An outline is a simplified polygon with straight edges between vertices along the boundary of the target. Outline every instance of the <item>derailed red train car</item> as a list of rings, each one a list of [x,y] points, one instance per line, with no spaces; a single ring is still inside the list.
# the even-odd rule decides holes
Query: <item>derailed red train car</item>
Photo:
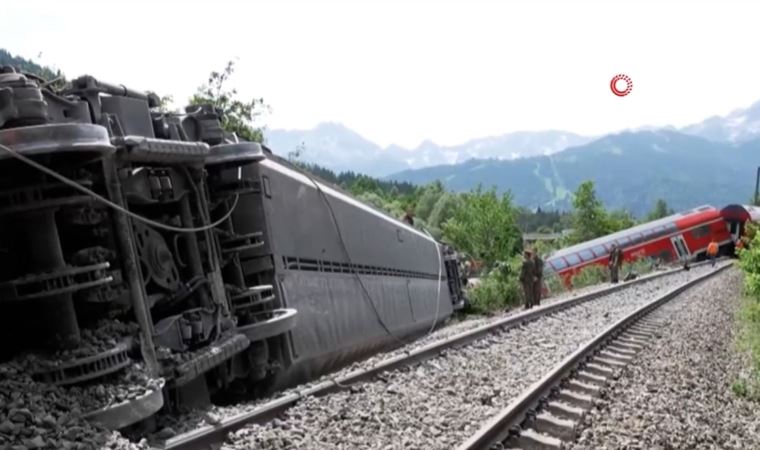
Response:
[[[714,239],[719,245],[721,254],[732,254],[736,240],[741,236],[746,222],[760,220],[760,207],[733,204],[720,209],[706,205],[640,225],[589,241],[559,250],[546,259],[545,275],[557,274],[569,285],[572,277],[585,267],[595,264],[606,267],[612,244],[616,244],[623,252],[623,258],[626,263],[647,257],[666,262],[677,260],[686,261],[701,260],[705,258],[708,244]]]

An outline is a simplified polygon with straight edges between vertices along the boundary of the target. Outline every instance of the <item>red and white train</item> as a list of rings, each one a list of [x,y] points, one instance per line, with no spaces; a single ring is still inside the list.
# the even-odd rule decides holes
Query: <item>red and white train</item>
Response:
[[[678,260],[700,260],[705,258],[708,245],[714,238],[719,245],[721,254],[732,254],[735,242],[742,234],[746,222],[760,220],[760,207],[733,204],[720,209],[707,205],[640,225],[589,241],[559,250],[548,257],[544,266],[546,275],[557,274],[569,284],[572,276],[585,267],[595,263],[606,267],[613,242],[623,251],[624,262],[630,262],[646,257],[658,259],[663,262]]]

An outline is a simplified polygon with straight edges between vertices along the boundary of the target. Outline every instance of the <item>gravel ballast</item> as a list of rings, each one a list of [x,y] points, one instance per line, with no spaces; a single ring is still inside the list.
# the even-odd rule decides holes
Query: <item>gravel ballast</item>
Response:
[[[184,414],[174,415],[158,414],[158,432],[148,439],[159,441],[201,426],[213,425],[225,418],[236,415],[280,396],[304,390],[323,382],[338,379],[354,371],[367,369],[387,359],[399,356],[460,333],[480,327],[523,311],[523,307],[517,307],[504,312],[488,316],[468,316],[463,319],[454,319],[436,326],[433,332],[421,337],[406,345],[356,362],[336,372],[321,377],[313,381],[279,393],[274,396],[259,400],[231,406],[212,406],[208,411],[191,411]],[[610,287],[610,283],[603,283],[561,293],[542,300],[541,306],[564,301],[584,295],[604,290]],[[663,266],[661,270],[669,270]]]
[[[253,425],[233,433],[223,449],[344,448],[423,448],[446,449],[455,447],[476,431],[487,420],[569,354],[611,324],[679,284],[712,270],[707,267],[696,267],[691,270],[630,287],[600,299],[586,303],[507,331],[491,335],[466,347],[447,351],[440,357],[406,368],[384,374],[379,381],[356,384],[347,390],[319,398],[307,398],[289,410],[286,415],[263,426]]]
[[[81,346],[73,350],[62,351],[43,356],[28,354],[19,356],[13,360],[0,364],[0,450],[64,449],[70,450],[120,449],[124,450],[148,449],[147,440],[137,443],[132,443],[120,435],[88,421],[85,417],[88,413],[130,401],[161,388],[160,381],[149,377],[143,365],[138,363],[132,364],[109,376],[91,381],[82,385],[58,386],[34,379],[30,374],[36,370],[57,367],[59,364],[94,355],[115,348],[120,341],[135,335],[136,325],[104,320],[96,329],[83,329]]]
[[[621,377],[610,386],[606,395],[585,418],[586,427],[571,449],[619,448],[662,449],[699,449],[703,448],[742,449],[760,448],[760,404],[739,397],[732,390],[732,385],[748,366],[747,358],[736,346],[736,312],[740,302],[742,281],[739,269],[733,268],[683,294],[661,309],[670,312],[658,338],[622,371]]]

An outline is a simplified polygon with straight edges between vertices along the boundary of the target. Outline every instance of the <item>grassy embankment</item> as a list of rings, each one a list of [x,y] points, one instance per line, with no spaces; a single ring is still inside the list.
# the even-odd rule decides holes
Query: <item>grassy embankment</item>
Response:
[[[747,249],[739,251],[739,264],[744,276],[744,290],[737,316],[737,320],[739,328],[737,335],[737,343],[740,350],[747,353],[751,362],[748,373],[738,374],[732,388],[737,395],[753,398],[756,400],[760,399],[760,234],[755,233],[756,227],[749,226],[745,241],[750,244]]]

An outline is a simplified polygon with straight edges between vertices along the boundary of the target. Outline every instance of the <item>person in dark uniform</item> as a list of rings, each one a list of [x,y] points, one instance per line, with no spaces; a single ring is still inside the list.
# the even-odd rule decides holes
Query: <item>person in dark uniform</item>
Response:
[[[533,301],[535,306],[539,306],[541,301],[542,293],[542,280],[543,274],[544,262],[536,251],[533,258],[535,275],[534,288]]]
[[[619,270],[622,264],[622,251],[618,248],[616,244],[612,244],[609,259],[608,265],[610,272],[610,281],[614,284],[618,282]]]
[[[525,309],[529,309],[533,307],[533,300],[535,288],[535,265],[530,250],[525,250],[523,255],[524,257],[519,278],[523,288],[525,303]]]
[[[414,226],[414,212],[412,207],[408,207],[403,217],[402,216],[402,221],[406,223],[411,226]]]

